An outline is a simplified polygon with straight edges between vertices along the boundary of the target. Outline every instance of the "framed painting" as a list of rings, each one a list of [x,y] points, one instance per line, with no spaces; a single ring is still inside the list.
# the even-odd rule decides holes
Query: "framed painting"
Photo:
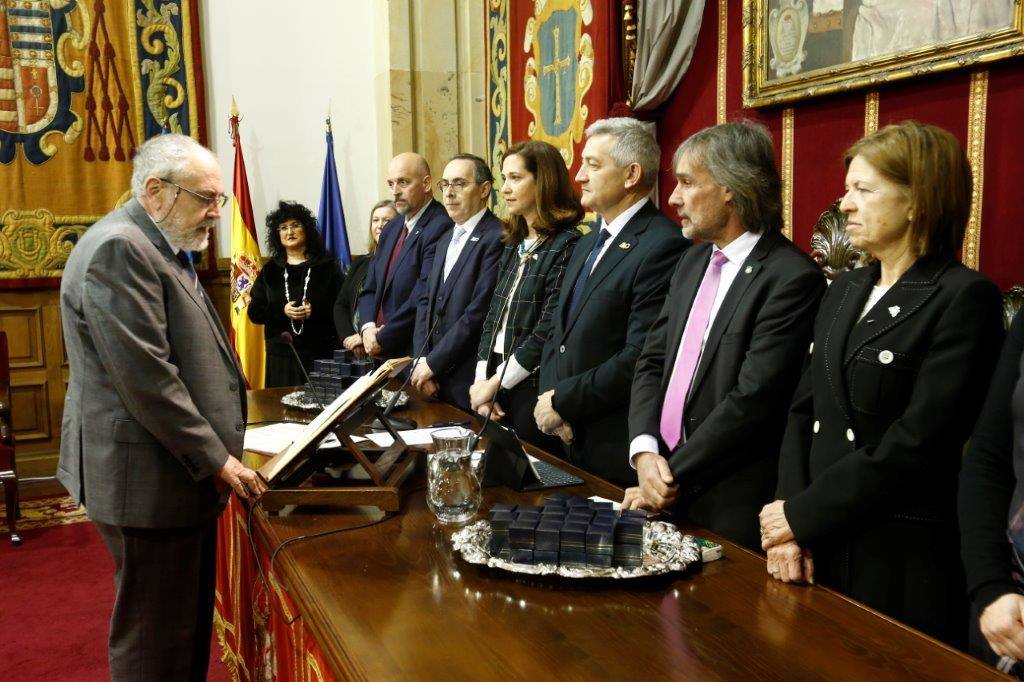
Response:
[[[872,87],[891,81],[949,69],[964,68],[1024,54],[1024,4],[1019,0],[744,0],[744,80],[743,93],[744,107],[767,106],[852,89]]]

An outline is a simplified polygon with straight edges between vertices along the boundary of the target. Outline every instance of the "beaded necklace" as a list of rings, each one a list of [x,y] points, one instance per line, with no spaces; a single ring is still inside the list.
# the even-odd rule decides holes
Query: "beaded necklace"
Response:
[[[284,269],[284,278],[286,297],[286,302],[292,302],[290,291],[288,269],[286,262]],[[310,264],[305,277],[302,294],[300,301],[305,301],[308,289],[312,268]],[[304,328],[304,324],[305,320],[301,321],[297,328],[295,320],[289,319],[292,330],[295,335],[301,335]]]

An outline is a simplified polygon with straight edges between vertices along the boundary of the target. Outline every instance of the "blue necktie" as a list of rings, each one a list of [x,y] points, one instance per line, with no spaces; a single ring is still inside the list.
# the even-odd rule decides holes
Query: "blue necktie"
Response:
[[[610,234],[607,230],[602,228],[594,245],[591,250],[583,267],[579,274],[574,286],[571,297],[567,320],[573,317],[581,301],[585,287],[595,263],[605,243],[610,236]]]
[[[196,282],[197,274],[192,261],[191,256],[187,251],[182,250],[177,253],[177,259],[181,265],[185,268],[188,273],[193,284]]]

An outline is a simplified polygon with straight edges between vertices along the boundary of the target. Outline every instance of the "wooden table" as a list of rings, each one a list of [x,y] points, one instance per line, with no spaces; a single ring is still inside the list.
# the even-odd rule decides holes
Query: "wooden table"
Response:
[[[329,668],[338,678],[383,679],[443,677],[451,679],[625,679],[629,678],[672,679],[969,679],[999,676],[973,659],[822,587],[785,585],[768,577],[763,558],[706,532],[696,532],[724,543],[724,558],[693,573],[662,580],[594,586],[534,579],[524,580],[493,570],[466,564],[451,554],[450,530],[437,524],[426,506],[422,484],[413,486],[401,513],[370,526],[298,542],[281,550],[274,565],[275,574]],[[265,553],[296,536],[366,523],[378,512],[301,509],[288,516],[271,516],[257,508],[252,515],[255,542]],[[415,401],[402,415],[426,424],[462,418],[463,414],[448,406]],[[250,422],[285,417],[279,405],[280,390],[250,393]],[[559,461],[559,465],[586,479],[587,487],[567,489],[575,493],[621,499],[620,489]],[[496,502],[538,503],[545,493],[519,494],[504,488],[485,490],[484,510]],[[553,456],[534,450],[536,456],[554,462]]]

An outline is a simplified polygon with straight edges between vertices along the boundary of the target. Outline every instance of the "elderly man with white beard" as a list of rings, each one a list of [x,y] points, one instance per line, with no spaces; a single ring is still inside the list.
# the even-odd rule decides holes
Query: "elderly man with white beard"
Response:
[[[216,520],[225,505],[229,486],[242,498],[258,497],[266,487],[257,474],[240,463],[246,418],[245,382],[215,311],[199,283],[187,252],[205,248],[226,199],[214,154],[185,135],[163,135],[146,142],[135,153],[132,183],[133,199],[92,226],[76,245],[65,268],[60,295],[62,322],[71,374],[64,409],[58,478],[78,503],[83,504],[114,559],[116,596],[111,622],[108,651],[112,680],[162,680],[205,679],[209,658],[215,578]]]

